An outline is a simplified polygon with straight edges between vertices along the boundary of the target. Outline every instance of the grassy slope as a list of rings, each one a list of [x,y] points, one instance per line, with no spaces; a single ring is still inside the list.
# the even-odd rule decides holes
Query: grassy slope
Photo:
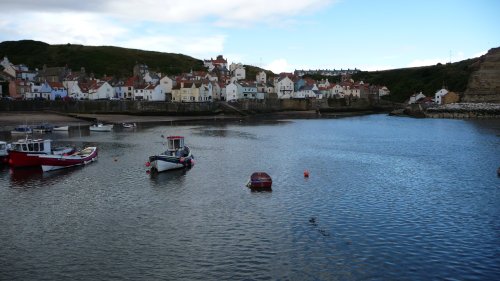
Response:
[[[29,69],[42,68],[45,63],[48,67],[61,66],[66,65],[74,71],[79,71],[81,67],[85,67],[87,73],[93,72],[96,76],[109,75],[115,75],[120,77],[131,76],[135,63],[142,63],[147,65],[152,70],[168,74],[177,74],[194,70],[204,70],[202,61],[191,57],[180,54],[164,53],[107,46],[89,46],[66,44],[68,45],[51,45],[38,41],[24,40],[22,41],[7,41],[0,43],[0,58],[6,55],[13,64],[25,64],[31,68]]]
[[[461,93],[465,91],[468,83],[469,77],[472,71],[476,70],[478,66],[478,58],[445,64],[446,65],[439,64],[432,66],[398,69],[382,71],[366,72],[359,73],[353,76],[353,79],[357,81],[361,80],[373,84],[386,85],[391,92],[390,100],[401,102],[409,98],[412,94],[422,91],[425,96],[433,96],[444,84],[448,90]]]

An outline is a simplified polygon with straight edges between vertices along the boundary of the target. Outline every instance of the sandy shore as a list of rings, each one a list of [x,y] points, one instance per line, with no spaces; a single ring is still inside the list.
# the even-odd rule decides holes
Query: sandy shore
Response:
[[[95,119],[101,121],[99,122],[118,124],[124,123],[162,122],[187,121],[224,119],[233,118],[240,118],[233,116],[142,116],[124,115],[88,114],[79,114],[74,117],[62,114],[41,112],[2,112],[0,115],[0,130],[10,130],[16,126],[25,124],[30,125],[34,125],[44,123],[49,123],[56,126],[67,126],[89,125],[93,122],[89,121]]]
[[[141,116],[131,115],[109,114],[64,114],[45,112],[0,112],[0,131],[10,131],[16,126],[25,124],[30,125],[35,125],[43,123],[49,123],[56,126],[70,126],[89,125],[93,123],[91,120],[98,120],[103,123],[121,124],[122,123],[146,123],[157,122],[162,123],[192,121],[223,120],[239,120],[247,118],[254,119],[269,119],[273,120],[286,119],[318,118],[320,116],[313,110],[307,111],[294,111],[278,112],[267,114],[247,116],[247,117],[231,115],[195,116]],[[334,117],[340,117],[358,115],[355,113],[336,113]]]

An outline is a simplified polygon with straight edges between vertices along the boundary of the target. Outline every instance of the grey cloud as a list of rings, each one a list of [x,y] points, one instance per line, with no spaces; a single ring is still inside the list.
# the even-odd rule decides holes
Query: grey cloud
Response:
[[[107,2],[103,0],[88,0],[84,1],[80,0],[2,0],[0,3],[0,10],[7,12],[43,12],[66,11],[83,11],[99,11],[107,7]]]

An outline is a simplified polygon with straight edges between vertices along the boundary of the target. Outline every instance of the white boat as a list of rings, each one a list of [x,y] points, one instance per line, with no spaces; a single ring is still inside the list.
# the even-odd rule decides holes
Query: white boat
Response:
[[[184,145],[184,137],[180,136],[166,136],[167,142],[167,150],[157,155],[149,156],[149,162],[147,162],[147,166],[149,166],[153,169],[159,172],[175,169],[186,168],[190,168],[194,163],[194,158],[189,147]]]
[[[122,123],[122,126],[125,128],[134,128],[136,127],[136,123]]]
[[[83,165],[90,163],[96,160],[98,155],[97,147],[86,147],[85,149],[75,152],[71,154],[55,155],[41,155],[39,156],[42,169],[45,172],[66,168]]]
[[[89,129],[90,129],[90,131],[104,132],[108,132],[112,131],[114,125],[112,124],[107,124],[105,125],[101,123],[99,123],[97,124],[91,125]]]
[[[53,129],[53,131],[67,131],[69,130],[69,126],[55,126]]]

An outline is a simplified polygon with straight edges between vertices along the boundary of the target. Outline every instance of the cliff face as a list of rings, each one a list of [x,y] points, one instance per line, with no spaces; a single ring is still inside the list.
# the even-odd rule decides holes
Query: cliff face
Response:
[[[464,92],[463,102],[482,103],[500,103],[500,48],[496,48],[490,49],[487,54],[482,57],[479,61],[479,69],[471,74],[465,94]]]

